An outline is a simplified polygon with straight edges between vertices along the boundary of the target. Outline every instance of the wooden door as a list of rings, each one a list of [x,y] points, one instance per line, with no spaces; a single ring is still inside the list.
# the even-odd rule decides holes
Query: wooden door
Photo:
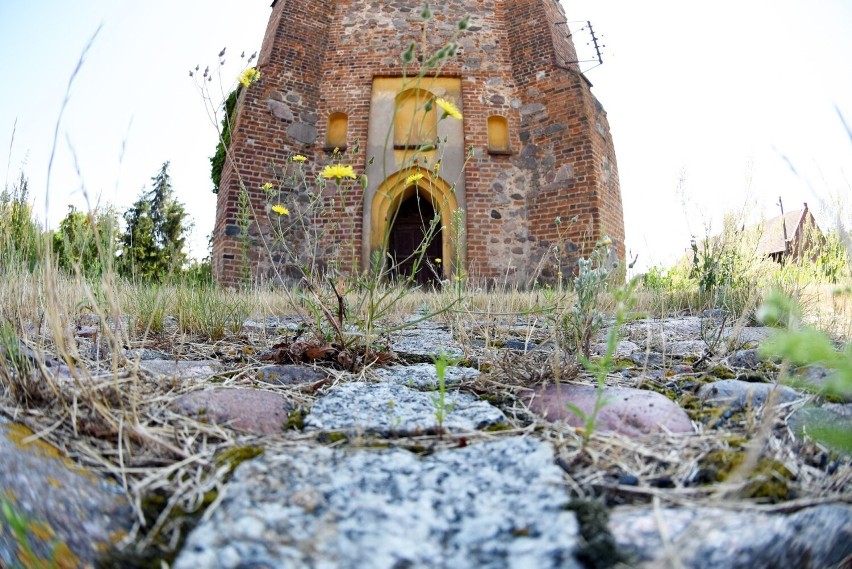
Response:
[[[436,214],[434,209],[428,200],[415,195],[402,203],[389,236],[389,254],[393,262],[392,273],[395,277],[404,278],[411,276],[418,256],[417,250],[423,243],[432,221]],[[435,284],[441,277],[441,264],[435,261],[442,256],[442,239],[440,226],[427,245],[426,253],[417,270],[414,281],[418,285]]]

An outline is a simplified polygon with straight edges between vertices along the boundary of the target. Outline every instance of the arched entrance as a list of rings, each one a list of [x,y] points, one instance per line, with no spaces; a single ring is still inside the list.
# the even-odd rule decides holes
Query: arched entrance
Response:
[[[388,241],[388,257],[391,264],[390,270],[394,276],[405,279],[412,277],[415,284],[424,285],[437,282],[442,278],[442,230],[439,217],[436,223],[436,210],[425,196],[416,193],[401,203],[391,226]],[[425,247],[425,252],[421,247]]]
[[[455,271],[462,269],[454,264],[464,264],[464,243],[456,243],[452,237],[453,215],[459,208],[455,192],[441,177],[425,169],[409,168],[397,172],[387,177],[373,196],[365,232],[370,236],[368,256],[365,250],[364,269],[368,268],[369,259],[373,259],[378,251],[386,262],[388,254],[404,268],[405,251],[414,250],[422,241],[428,227],[437,216],[439,221],[428,247],[427,256],[435,270],[428,269],[429,280],[451,278]],[[426,273],[421,277],[418,270],[418,279],[427,277]]]

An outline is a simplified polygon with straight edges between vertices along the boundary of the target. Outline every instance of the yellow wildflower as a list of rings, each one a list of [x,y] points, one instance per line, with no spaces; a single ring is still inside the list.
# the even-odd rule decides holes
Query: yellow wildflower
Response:
[[[260,79],[261,75],[259,71],[253,67],[252,68],[248,68],[241,73],[238,80],[244,87],[248,87],[255,82]]]
[[[301,163],[306,161],[307,159],[305,156],[297,154],[291,159],[295,162],[297,162]]]
[[[261,187],[261,189],[265,192],[270,192],[273,188],[273,184],[269,182],[265,182]]]
[[[449,116],[458,119],[462,119],[462,115],[459,109],[453,103],[442,98],[438,98],[435,102],[444,112],[443,117]]]
[[[433,261],[437,264],[441,264],[442,260],[441,258],[437,258]]]
[[[408,185],[415,183],[420,180],[424,177],[424,173],[418,172],[408,176],[405,181],[405,184]]]
[[[334,165],[327,165],[321,173],[322,177],[329,179],[333,178],[340,179],[346,177],[354,179],[357,177],[352,166],[350,165],[344,165],[336,164]]]
[[[440,169],[441,165],[440,161],[434,164],[434,171],[437,173]]]
[[[290,214],[289,210],[284,206],[280,204],[276,204],[278,205],[272,206],[272,211],[282,216],[289,216]]]

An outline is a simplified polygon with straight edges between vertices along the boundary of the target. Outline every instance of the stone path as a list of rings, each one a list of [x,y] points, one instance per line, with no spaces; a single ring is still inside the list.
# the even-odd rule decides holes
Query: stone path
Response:
[[[620,560],[622,566],[707,568],[740,567],[828,567],[852,560],[852,507],[848,503],[818,504],[774,512],[643,505],[604,507],[594,528],[573,510],[570,466],[556,460],[556,448],[536,432],[486,435],[485,431],[504,429],[509,421],[501,408],[476,396],[468,387],[481,375],[473,369],[449,366],[443,405],[433,363],[375,369],[362,378],[331,378],[322,371],[292,366],[269,366],[254,373],[259,389],[203,387],[173,402],[173,411],[246,433],[283,438],[290,413],[301,405],[275,387],[313,386],[317,394],[304,419],[304,434],[317,436],[285,451],[272,448],[240,465],[203,521],[192,531],[175,562],[175,568],[519,568],[606,567]],[[694,400],[703,409],[719,408],[730,414],[763,406],[769,397],[793,410],[807,397],[793,388],[760,382],[759,370],[768,365],[750,345],[732,352],[712,371],[698,371],[691,366],[705,351],[700,318],[630,322],[618,355],[630,364],[613,377],[626,384],[646,387],[607,386],[597,428],[636,439],[673,433],[690,436],[701,429],[677,402]],[[32,519],[56,529],[34,545],[43,559],[57,543],[65,544],[80,566],[94,558],[98,543],[108,545],[130,525],[130,512],[116,485],[79,472],[51,452],[35,461],[14,443],[15,425],[0,423],[0,452],[6,463],[0,471],[0,496]],[[528,389],[518,394],[544,425],[581,427],[584,423],[568,409],[569,402],[588,414],[597,395],[593,386],[567,383]],[[442,327],[427,323],[399,334],[393,348],[413,361],[426,360],[440,350],[460,358],[462,349]],[[146,373],[199,383],[224,371],[218,361],[176,362],[152,356],[141,363]],[[791,416],[791,428],[802,436],[813,417],[849,421],[848,404],[805,407]],[[7,524],[0,524],[0,566],[22,563],[22,549]],[[444,433],[458,441],[456,448],[424,449],[411,437]],[[740,344],[763,340],[766,329],[740,330]],[[332,447],[316,442],[338,440]]]
[[[445,568],[480,567],[581,568],[574,558],[578,528],[574,514],[564,508],[569,501],[550,446],[529,438],[513,437],[440,452],[422,459],[406,450],[336,450],[306,447],[291,453],[260,457],[239,467],[217,512],[192,533],[175,565],[175,569],[257,567],[351,567],[378,568],[423,567]]]

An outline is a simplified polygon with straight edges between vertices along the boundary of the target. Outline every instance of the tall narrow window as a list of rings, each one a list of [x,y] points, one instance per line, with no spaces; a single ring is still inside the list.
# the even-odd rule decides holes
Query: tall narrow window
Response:
[[[394,149],[401,149],[417,148],[423,145],[434,143],[437,137],[437,114],[432,95],[429,91],[414,88],[404,91],[397,96],[394,120]]]
[[[340,112],[336,112],[329,115],[325,146],[326,150],[330,150],[337,148],[344,150],[347,145],[348,118],[346,114]]]
[[[509,146],[508,123],[506,117],[496,116],[491,116],[487,119],[488,141],[488,152],[494,154],[507,154],[512,153]]]

